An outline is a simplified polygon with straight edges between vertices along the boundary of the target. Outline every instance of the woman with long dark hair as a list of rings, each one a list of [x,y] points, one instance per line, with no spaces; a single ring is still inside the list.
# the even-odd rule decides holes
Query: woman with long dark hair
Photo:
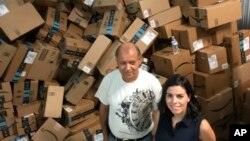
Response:
[[[155,141],[200,141],[198,140],[207,141],[215,141],[216,139],[214,132],[209,123],[200,113],[200,105],[195,97],[194,92],[191,85],[187,78],[178,74],[171,77],[167,80],[163,86],[161,99],[159,103],[159,112],[160,112],[156,131],[155,136]]]

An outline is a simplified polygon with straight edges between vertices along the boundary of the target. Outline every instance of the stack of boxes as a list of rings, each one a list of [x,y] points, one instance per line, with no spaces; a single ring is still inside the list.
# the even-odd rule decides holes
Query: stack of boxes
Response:
[[[249,96],[250,78],[247,73],[250,69],[249,44],[250,30],[237,28],[237,20],[241,19],[242,12],[240,0],[230,0],[219,3],[215,0],[206,1],[202,0],[193,1],[179,0],[76,0],[69,1],[44,0],[3,0],[0,4],[4,7],[0,13],[0,102],[1,106],[0,113],[1,130],[0,139],[10,140],[15,139],[49,140],[72,141],[79,140],[83,141],[92,140],[101,130],[98,112],[99,101],[95,97],[95,93],[103,77],[116,68],[115,51],[122,43],[129,42],[135,43],[139,48],[148,64],[147,70],[158,78],[162,85],[172,74],[180,74],[186,76],[190,81],[197,97],[202,107],[202,112],[211,124],[216,133],[217,139],[223,139],[227,138],[228,125],[233,122],[232,117],[236,114],[243,122],[249,122]],[[178,54],[173,54],[169,40],[173,35],[178,42],[180,49]]]

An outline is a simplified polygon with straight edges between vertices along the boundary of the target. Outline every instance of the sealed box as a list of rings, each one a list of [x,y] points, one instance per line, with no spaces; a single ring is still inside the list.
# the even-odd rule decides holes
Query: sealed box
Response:
[[[158,32],[157,32],[151,27],[146,23],[140,19],[138,18],[136,18],[123,34],[119,40],[123,43],[130,42],[134,43],[140,50],[142,54],[151,46],[156,39],[158,35]]]
[[[62,39],[63,37],[63,36],[61,32],[55,32],[48,28],[43,27],[41,28],[40,29],[38,33],[37,32],[36,38],[52,46],[57,47]]]
[[[40,101],[35,101],[27,104],[19,105],[16,106],[17,116],[18,117],[22,118],[21,117],[34,113],[37,114],[42,111],[39,111],[40,105],[41,105]]]
[[[53,141],[57,140],[59,141],[63,141],[65,138],[69,133],[70,132],[61,125],[53,119],[52,118],[48,118],[46,121],[39,129],[34,135],[32,138],[32,140],[37,141]]]
[[[27,75],[27,79],[46,80],[52,80],[57,69],[58,68],[61,61],[61,55],[59,49],[47,44],[42,42],[43,41],[36,40],[34,44],[34,48],[36,48],[39,50],[35,60],[30,71]]]
[[[62,113],[62,109],[64,93],[64,87],[60,86],[49,86],[48,88],[45,107],[44,117],[59,118],[60,118]]]
[[[97,65],[97,67],[99,71],[102,75],[105,75],[114,70],[117,68],[116,58],[115,54],[116,50],[122,43],[120,41],[116,40],[115,40],[107,50],[101,58]]]
[[[82,99],[74,106],[75,105],[65,104],[63,106],[63,115],[64,117],[62,118],[65,125],[72,126],[84,120],[87,114],[94,112],[94,106],[95,106],[93,101],[91,100],[86,99]]]
[[[75,6],[72,10],[68,18],[68,20],[72,22],[85,29],[87,27],[92,16],[91,10],[90,12],[88,9],[84,9],[84,8],[79,6]]]
[[[182,16],[181,11],[179,6],[175,6],[173,7],[172,7],[166,10],[159,13],[148,18],[148,23],[149,23],[151,27],[156,28],[162,26],[166,24],[182,18]],[[167,17],[169,18],[166,18]]]
[[[167,47],[163,49],[155,52],[152,54],[151,59],[155,67],[155,71],[156,73],[165,77],[169,77],[174,74],[178,74],[185,75],[189,74],[194,71],[193,70],[191,62],[191,56],[189,50],[179,48],[179,53],[175,55],[174,55],[171,47]]]
[[[21,118],[17,118],[15,119],[17,131],[17,133],[19,136],[31,134],[33,132],[37,130],[36,119],[36,118],[35,114],[31,114],[27,115]]]
[[[95,22],[97,23],[92,23],[88,25],[83,34],[83,37],[88,40],[92,42],[94,42],[98,36],[99,35],[99,31],[101,26],[101,22]]]
[[[227,55],[228,61],[231,67],[239,66],[240,65],[250,61],[250,50],[249,46],[250,40],[249,41],[250,35],[250,30],[244,29],[243,29],[236,32],[233,34],[231,34],[225,35],[224,40],[224,44],[226,48],[227,52]]]
[[[78,70],[79,69],[83,71],[88,74],[91,74],[96,66],[98,62],[104,53],[110,45],[113,42],[110,39],[103,35],[99,35],[88,51],[83,58],[78,66]]]
[[[189,12],[189,24],[191,25],[209,29],[217,26],[235,21],[242,18],[241,0],[229,0],[224,2],[223,2],[212,5],[210,5],[202,7],[190,7]],[[232,9],[234,10],[229,10]]]
[[[45,23],[43,19],[35,8],[31,3],[27,3],[14,9],[5,14],[0,17],[0,25],[1,29],[4,33],[9,39],[11,41],[12,41],[23,35]]]
[[[205,73],[212,74],[226,69],[229,67],[227,59],[226,50],[226,48],[219,46],[210,46],[203,49],[197,51],[196,53],[197,63],[196,62],[197,67],[197,71],[200,71]]]
[[[10,83],[11,82],[0,82],[0,103],[9,102],[7,101],[12,101],[13,98],[12,93],[12,89]]]
[[[83,72],[78,70],[68,81],[65,85],[65,96],[66,100],[72,104],[77,105],[75,104],[79,103],[82,98],[86,93],[88,90],[93,84],[95,80],[95,78],[94,77]]]
[[[149,0],[141,0],[143,1],[139,1],[140,9],[143,15],[143,17],[144,19],[156,14],[161,12],[170,8],[170,5],[168,0],[153,0],[155,1]]]
[[[172,37],[173,35],[172,36],[172,32],[171,30],[175,27],[181,25],[182,22],[181,19],[177,19],[179,20],[176,20],[172,22],[166,24],[155,29],[158,33],[159,33],[158,38],[163,39],[167,39]]]
[[[194,86],[195,94],[198,96],[205,98],[209,98],[211,97],[220,91],[226,88],[231,86],[231,81],[230,76],[231,78],[231,72],[229,68],[227,69],[213,74],[209,74],[196,71],[194,73]]]
[[[13,104],[16,105],[20,105],[25,104],[36,101],[37,100],[38,90],[38,80],[24,80],[26,81],[15,83],[14,82],[13,97]]]
[[[116,38],[120,38],[125,30],[126,28],[126,24],[125,24],[127,19],[127,15],[125,11],[123,10],[107,10],[109,11],[105,11],[104,14],[99,31],[99,34],[103,34],[109,36],[115,37]]]
[[[0,40],[0,61],[1,59],[0,64],[0,78],[1,78],[8,66],[16,52],[17,48],[9,44],[5,43],[2,43]]]
[[[202,109],[201,111],[204,116],[209,122],[213,123],[219,120],[224,118],[228,115],[232,114],[234,109],[233,108],[233,95],[232,88],[230,87],[228,87],[223,90],[219,92],[213,96],[207,99],[206,98],[198,97],[198,99],[201,105]]]
[[[97,12],[99,13],[103,13],[107,10],[120,10],[124,9],[123,4],[123,0],[95,0],[92,6],[92,9]]]
[[[84,29],[73,23],[70,23],[68,28],[65,34],[64,33],[64,37],[69,37],[77,39],[82,39],[84,31],[86,31]]]
[[[205,30],[193,26],[185,25],[179,25],[181,26],[177,26],[173,28],[172,29],[172,33],[175,38],[178,42],[179,43],[179,47],[184,48],[190,50],[190,53],[193,53],[197,51],[210,45],[211,45],[211,37],[207,34]]]

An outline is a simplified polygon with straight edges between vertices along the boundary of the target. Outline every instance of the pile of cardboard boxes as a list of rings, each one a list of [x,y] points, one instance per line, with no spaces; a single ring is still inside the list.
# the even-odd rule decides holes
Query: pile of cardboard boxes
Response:
[[[0,140],[14,140],[22,139],[38,141],[83,141],[98,140],[101,129],[98,112],[99,101],[95,97],[95,93],[103,77],[116,68],[115,51],[119,45],[125,42],[134,42],[143,54],[144,62],[148,71],[157,77],[162,84],[172,75],[178,73],[187,77],[194,88],[197,97],[202,107],[202,112],[211,124],[216,133],[217,139],[228,139],[229,124],[237,122],[250,122],[250,114],[249,110],[250,100],[250,53],[249,45],[250,29],[238,29],[236,22],[242,18],[241,0],[226,0],[218,2],[218,0],[198,0],[194,1],[180,0],[49,0],[0,0],[0,105],[0,132]],[[169,40],[173,35],[179,43],[180,50],[178,54],[173,54]]]

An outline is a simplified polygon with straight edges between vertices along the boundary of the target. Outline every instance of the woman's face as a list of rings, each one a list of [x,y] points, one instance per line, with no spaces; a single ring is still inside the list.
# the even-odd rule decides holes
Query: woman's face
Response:
[[[167,92],[166,97],[166,103],[171,112],[175,115],[180,115],[184,116],[186,113],[187,109],[187,105],[190,100],[190,99],[184,88],[180,86],[172,86],[168,88],[166,94]]]

